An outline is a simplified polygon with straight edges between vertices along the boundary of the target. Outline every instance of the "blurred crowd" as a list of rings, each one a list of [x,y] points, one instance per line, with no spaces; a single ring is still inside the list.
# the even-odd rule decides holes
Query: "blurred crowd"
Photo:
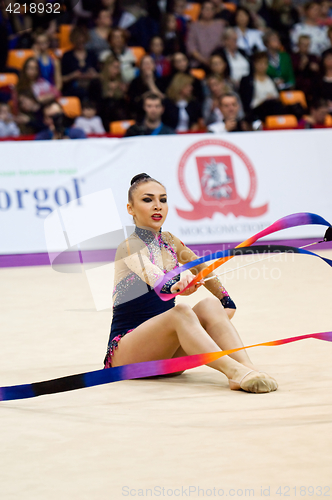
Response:
[[[68,0],[62,2],[60,15],[32,14],[22,11],[14,13],[11,0],[0,0],[0,80],[10,74],[16,75],[17,82],[0,85],[0,137],[16,137],[22,135],[33,135],[37,139],[83,138],[87,136],[110,133],[113,123],[127,122],[126,136],[152,135],[199,131],[224,132],[257,130],[263,128],[267,117],[293,115],[299,127],[308,128],[332,126],[332,2],[328,0],[303,2],[299,0],[240,0],[236,3],[213,0],[192,3],[181,0]],[[78,98],[80,103],[80,116],[69,117],[60,102],[62,96]],[[16,50],[30,51],[21,69],[10,65],[9,53]],[[68,29],[68,46],[61,46],[61,35]],[[34,4],[46,4],[48,0],[36,0]],[[298,99],[286,99],[296,93]]]

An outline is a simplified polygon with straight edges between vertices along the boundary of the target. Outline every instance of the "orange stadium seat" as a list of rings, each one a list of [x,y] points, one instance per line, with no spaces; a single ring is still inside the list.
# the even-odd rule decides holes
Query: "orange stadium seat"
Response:
[[[14,73],[0,73],[0,87],[2,87],[12,85],[17,85],[18,80],[18,76]]]
[[[280,96],[281,102],[285,105],[292,105],[298,103],[302,105],[305,110],[307,108],[307,104],[305,94],[301,91],[293,90],[295,91],[284,91],[280,92]]]
[[[184,14],[190,17],[192,21],[197,21],[199,17],[201,9],[201,4],[197,3],[187,3],[186,10],[185,8]]]
[[[72,50],[73,46],[70,40],[70,34],[72,30],[73,26],[72,25],[62,24],[59,29],[59,47],[65,51]]]
[[[272,115],[274,116],[267,116],[265,122],[265,127],[268,129],[284,129],[295,128],[298,126],[298,122],[296,116],[294,115],[275,115],[277,116]]]
[[[129,47],[130,49],[133,52],[136,62],[137,67],[139,65],[141,60],[146,53],[144,48],[139,46],[132,46],[134,47]]]
[[[121,121],[114,121],[110,123],[110,133],[113,135],[123,136],[128,128],[133,125],[134,125],[135,121],[136,120],[123,120]]]
[[[223,7],[226,9],[227,9],[232,12],[236,12],[235,11],[237,7],[236,4],[235,4],[231,2],[226,2],[228,3],[223,3]]]
[[[193,68],[190,70],[190,74],[194,77],[200,80],[203,80],[205,78],[206,74],[204,70],[199,68]]]
[[[77,97],[73,96],[71,97],[62,97],[58,98],[58,101],[61,105],[65,114],[70,118],[75,118],[81,115],[81,111],[82,112],[80,99]]]
[[[17,50],[9,50],[8,54],[7,65],[9,68],[12,67],[21,70],[26,60],[31,57],[35,57],[35,53],[33,50],[29,49],[19,49]]]
[[[326,117],[325,122],[325,126],[330,127],[332,127],[332,117],[329,113]]]

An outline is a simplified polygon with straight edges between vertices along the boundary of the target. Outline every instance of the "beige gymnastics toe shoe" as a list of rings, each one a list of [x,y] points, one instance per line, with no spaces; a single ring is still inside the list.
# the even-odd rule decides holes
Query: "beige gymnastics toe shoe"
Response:
[[[271,377],[265,373],[257,372],[254,370],[250,370],[238,381],[233,380],[229,378],[229,385],[231,390],[239,390],[241,389],[247,392],[258,393],[266,393],[271,392],[277,390],[278,386],[277,382]],[[251,373],[256,373],[256,376],[253,376],[247,380],[243,380]]]

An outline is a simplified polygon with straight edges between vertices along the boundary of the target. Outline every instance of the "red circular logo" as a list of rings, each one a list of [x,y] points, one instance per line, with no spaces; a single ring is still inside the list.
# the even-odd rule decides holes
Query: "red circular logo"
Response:
[[[207,217],[212,218],[215,212],[219,212],[225,215],[232,213],[236,216],[256,217],[260,216],[266,212],[268,208],[268,204],[255,208],[251,207],[251,203],[256,193],[257,185],[257,177],[253,166],[249,158],[235,145],[225,141],[211,138],[200,141],[194,144],[187,149],[181,158],[179,165],[178,176],[181,189],[188,202],[194,207],[191,211],[185,211],[176,209],[179,216],[185,219],[196,220]],[[185,168],[191,156],[201,148],[206,146],[219,146],[234,153],[241,159],[249,174],[249,191],[246,198],[242,198],[238,193],[233,166],[232,156],[225,154],[209,154],[205,156],[195,156],[201,188],[201,197],[199,201],[194,200],[189,191],[185,179]]]

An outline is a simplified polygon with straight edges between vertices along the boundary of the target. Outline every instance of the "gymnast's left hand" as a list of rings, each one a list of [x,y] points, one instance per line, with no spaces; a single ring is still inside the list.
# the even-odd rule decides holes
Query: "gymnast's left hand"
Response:
[[[187,286],[194,278],[193,274],[186,275],[182,277],[181,276],[181,280],[174,284],[171,288],[171,292],[174,293],[182,292]],[[195,292],[196,292],[198,288],[204,284],[204,280],[202,280],[197,283],[186,290],[185,292],[181,293],[181,295],[185,296],[190,295]]]

